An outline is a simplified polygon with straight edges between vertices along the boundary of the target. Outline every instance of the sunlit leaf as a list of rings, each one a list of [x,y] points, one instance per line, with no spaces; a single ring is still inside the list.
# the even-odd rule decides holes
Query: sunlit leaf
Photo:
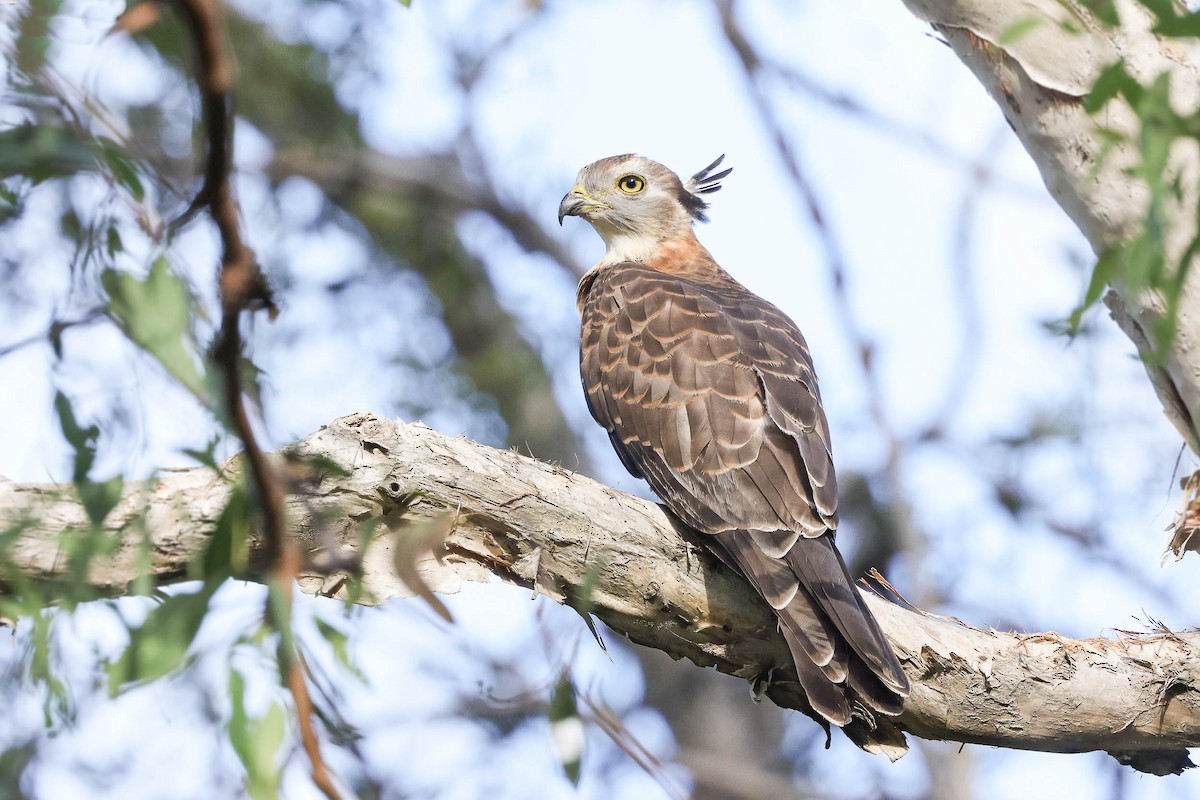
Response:
[[[157,359],[168,372],[198,397],[205,397],[205,381],[200,371],[190,328],[194,302],[185,282],[172,272],[165,256],[155,259],[145,279],[109,268],[102,273],[101,281],[109,297],[108,310],[129,338]]]
[[[1003,48],[1018,41],[1035,29],[1046,23],[1046,19],[1040,16],[1032,15],[1019,19],[1004,29],[998,38],[996,43]]]

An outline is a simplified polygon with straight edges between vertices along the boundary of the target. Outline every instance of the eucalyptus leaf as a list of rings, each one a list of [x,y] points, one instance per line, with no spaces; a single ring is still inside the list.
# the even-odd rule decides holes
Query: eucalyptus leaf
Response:
[[[199,398],[205,398],[205,381],[199,368],[195,345],[191,336],[190,322],[195,309],[195,302],[185,282],[171,271],[166,257],[160,256],[154,260],[145,278],[111,269],[105,270],[101,276],[101,282],[109,297],[108,310],[129,338],[148,352],[174,377]]]
[[[130,630],[130,641],[124,652],[108,666],[109,691],[114,695],[124,686],[149,682],[168,674],[181,666],[194,639],[207,614],[210,601],[220,583],[208,581],[198,592],[185,592],[172,595],[151,611],[142,624]]]

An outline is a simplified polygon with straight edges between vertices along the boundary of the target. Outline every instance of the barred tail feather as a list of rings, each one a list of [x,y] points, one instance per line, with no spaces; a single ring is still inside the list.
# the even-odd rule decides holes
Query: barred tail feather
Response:
[[[909,685],[896,657],[855,587],[830,535],[798,539],[781,560],[767,557],[746,531],[715,533],[714,547],[725,561],[738,569],[765,598],[787,598],[782,604],[772,603],[797,670],[799,680],[813,708],[833,725],[845,726],[851,721],[853,700],[859,700],[876,711],[888,715],[900,714]],[[789,579],[797,584],[795,592],[779,592],[779,585]]]

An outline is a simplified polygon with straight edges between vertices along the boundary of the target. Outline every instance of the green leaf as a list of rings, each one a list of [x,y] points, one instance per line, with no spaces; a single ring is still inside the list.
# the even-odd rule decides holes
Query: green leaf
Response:
[[[90,471],[94,461],[97,441],[100,433],[98,426],[92,425],[85,428],[78,423],[69,399],[60,391],[55,394],[54,405],[64,437],[75,452],[73,475],[72,481],[78,482],[85,479]]]
[[[196,349],[192,340],[189,326],[194,308],[193,298],[185,282],[172,272],[165,256],[155,259],[145,279],[107,268],[101,275],[102,284],[109,296],[108,310],[130,339],[156,358],[168,372],[199,398],[205,398],[205,382],[197,365]]]
[[[1200,36],[1200,13],[1192,12],[1186,15],[1161,21],[1152,28],[1153,32],[1166,37],[1181,38],[1195,37]]]
[[[118,230],[115,225],[110,225],[106,231],[106,254],[112,259],[115,255],[124,251],[123,244]]]
[[[249,543],[251,532],[249,517],[249,503],[244,484],[238,480],[233,487],[226,504],[219,517],[212,537],[201,560],[202,578],[206,580],[215,580],[246,574],[249,561]]]
[[[1089,93],[1083,100],[1083,107],[1089,114],[1094,114],[1101,110],[1109,101],[1123,94],[1135,94],[1140,95],[1140,86],[1128,73],[1123,60],[1119,60],[1103,69],[1094,82]]]
[[[81,139],[65,128],[48,125],[34,125],[29,124],[0,131],[0,178],[22,175],[37,183],[56,177],[69,175],[96,167],[96,153],[91,143]]]
[[[318,629],[322,636],[330,646],[338,660],[346,670],[365,683],[366,677],[353,661],[350,655],[348,645],[348,634],[318,617],[316,621]]]
[[[123,487],[123,479],[119,475],[102,482],[91,481],[88,476],[94,463],[100,430],[97,425],[82,426],[77,420],[69,399],[60,391],[55,394],[54,405],[64,437],[71,446],[75,453],[72,479],[82,504],[94,529],[99,529],[107,516],[120,500]]]
[[[138,172],[136,163],[119,143],[106,137],[98,137],[100,156],[115,181],[125,189],[139,204],[145,200],[145,190]]]
[[[29,675],[34,683],[46,688],[43,704],[44,725],[47,729],[53,727],[56,719],[63,719],[70,716],[70,696],[64,683],[55,673],[52,666],[51,629],[55,622],[54,615],[44,611],[31,615],[32,626],[31,637],[31,654],[29,666]]]
[[[248,717],[245,708],[245,680],[239,671],[231,669],[229,682],[232,707],[228,728],[231,744],[247,772],[246,791],[254,800],[274,800],[279,797],[282,776],[281,761],[281,751],[286,731],[286,717],[284,709],[280,703],[274,702],[261,718]]]
[[[267,612],[266,617],[269,626],[278,633],[277,659],[280,676],[287,675],[296,656],[295,643],[292,625],[290,591],[273,578],[268,584]]]
[[[1100,299],[1106,287],[1111,281],[1117,270],[1121,256],[1120,248],[1111,248],[1100,256],[1094,268],[1083,300],[1072,312],[1067,322],[1067,332],[1071,337],[1077,334],[1081,323],[1083,314]]]
[[[202,465],[209,467],[215,470],[219,469],[216,459],[216,450],[222,440],[221,436],[214,434],[203,450],[198,450],[183,448],[184,453],[195,460]]]
[[[1116,8],[1115,0],[1081,0],[1081,4],[1092,12],[1095,17],[1102,22],[1110,26],[1117,27],[1120,23],[1119,17]]]
[[[107,480],[98,482],[90,480],[79,481],[76,486],[81,502],[93,527],[98,529],[102,526],[105,519],[120,501],[123,491],[123,478],[120,474]]]
[[[551,697],[547,710],[547,717],[551,726],[551,735],[555,749],[567,777],[573,785],[578,785],[580,776],[584,738],[582,720],[579,715],[575,688],[569,673],[564,670]]]
[[[108,665],[109,690],[114,696],[122,687],[132,683],[143,683],[155,680],[175,670],[183,664],[188,650],[207,614],[210,601],[220,583],[208,582],[198,591],[171,595],[153,610],[139,627],[130,630],[130,643],[116,661]]]
[[[1032,15],[1017,20],[1002,31],[996,43],[1002,47],[1006,47],[1016,42],[1047,21],[1044,17]]]

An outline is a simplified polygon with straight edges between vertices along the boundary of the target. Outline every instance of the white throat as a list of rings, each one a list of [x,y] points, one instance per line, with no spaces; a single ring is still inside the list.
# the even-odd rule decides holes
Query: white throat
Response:
[[[639,234],[621,232],[605,238],[606,252],[600,263],[602,265],[609,265],[628,261],[639,262],[645,262],[655,254],[661,245],[661,238],[655,235]]]

